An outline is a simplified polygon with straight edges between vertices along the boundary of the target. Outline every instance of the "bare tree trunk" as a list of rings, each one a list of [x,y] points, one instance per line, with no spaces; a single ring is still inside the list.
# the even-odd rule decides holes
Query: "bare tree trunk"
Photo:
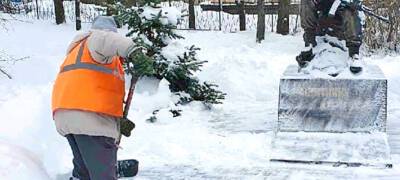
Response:
[[[125,6],[128,7],[136,6],[136,0],[125,0]]]
[[[39,20],[40,19],[39,16],[39,11],[38,0],[35,0],[36,7],[36,11],[37,19]]]
[[[106,0],[106,8],[107,6],[106,15],[108,16],[112,16],[113,15],[115,10],[110,5],[114,4],[115,3],[114,0]]]
[[[364,4],[374,10],[375,13],[389,18],[391,22],[390,24],[386,24],[375,18],[367,16],[366,21],[366,27],[364,31],[364,43],[368,49],[372,52],[378,49],[382,49],[391,50],[396,52],[400,52],[398,48],[400,44],[400,36],[399,38],[400,30],[400,1],[386,0],[363,0]]]
[[[279,3],[278,19],[277,26],[277,33],[280,34],[285,35],[289,34],[289,10],[290,0],[280,0]]]
[[[75,8],[76,24],[76,29],[78,32],[81,28],[81,24],[80,9],[80,0],[75,0]]]
[[[387,40],[386,42],[392,42],[394,34],[394,24],[392,22],[393,19],[390,15],[390,20],[391,22],[389,26],[389,30]]]
[[[195,29],[195,17],[194,4],[194,0],[189,0],[189,29]]]
[[[257,28],[256,41],[259,43],[263,40],[265,39],[265,19],[264,0],[258,0],[257,3],[257,12],[258,17],[257,24]]]
[[[219,9],[218,13],[219,17],[219,29],[221,32],[222,28],[222,15],[223,9],[222,0],[219,0]]]
[[[246,29],[246,17],[244,7],[244,2],[242,1],[241,0],[238,4],[238,5],[240,9],[239,17],[240,31],[245,31]]]
[[[63,0],[54,0],[54,6],[55,12],[56,24],[61,24],[65,22],[65,17],[63,4]]]

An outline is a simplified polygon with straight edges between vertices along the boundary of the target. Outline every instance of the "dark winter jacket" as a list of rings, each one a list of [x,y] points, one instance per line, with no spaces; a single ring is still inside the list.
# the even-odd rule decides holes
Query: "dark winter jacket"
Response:
[[[332,4],[333,4],[335,0],[313,0],[317,8],[317,10],[318,10],[324,13],[325,14],[327,14],[332,6]]]

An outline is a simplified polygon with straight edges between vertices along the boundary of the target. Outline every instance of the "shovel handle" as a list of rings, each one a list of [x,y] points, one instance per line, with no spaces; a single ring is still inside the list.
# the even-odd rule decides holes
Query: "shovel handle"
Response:
[[[135,88],[136,82],[137,82],[139,77],[135,75],[131,78],[130,86],[127,98],[125,102],[125,105],[123,113],[123,117],[126,118],[127,118],[128,114],[132,99]]]
[[[131,80],[128,95],[126,100],[125,103],[123,114],[123,118],[127,118],[128,114],[132,99],[135,88],[135,86],[139,78],[138,76],[134,75],[131,78]],[[116,144],[117,144],[118,147],[121,141],[122,135],[121,133],[120,133]]]

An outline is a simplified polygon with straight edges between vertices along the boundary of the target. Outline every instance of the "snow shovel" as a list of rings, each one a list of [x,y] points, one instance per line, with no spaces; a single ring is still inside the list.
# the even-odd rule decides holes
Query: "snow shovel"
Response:
[[[289,66],[280,81],[279,95],[278,122],[274,138],[272,142],[272,151],[270,160],[276,162],[318,164],[330,164],[334,166],[368,166],[388,168],[392,167],[390,152],[386,131],[387,107],[387,81],[379,67],[375,66],[368,67],[368,76],[353,78],[315,78],[311,75],[298,74],[296,66]]]
[[[119,160],[117,164],[117,177],[120,178],[129,177],[133,177],[137,175],[138,171],[139,163],[137,160],[133,159],[129,159],[125,160]],[[128,113],[131,103],[136,82],[138,81],[138,77],[134,75],[131,79],[130,86],[127,98],[125,102],[124,112],[123,113],[123,117],[120,121],[126,121],[120,123],[127,123],[128,133],[123,135],[130,136],[130,131],[134,129],[135,125],[134,123],[129,120],[128,119]],[[118,145],[120,144],[121,140],[121,133],[118,140]]]
[[[137,175],[138,171],[139,163],[137,160],[133,159],[128,159],[126,160],[119,160],[117,163],[117,176],[118,178],[133,177]]]

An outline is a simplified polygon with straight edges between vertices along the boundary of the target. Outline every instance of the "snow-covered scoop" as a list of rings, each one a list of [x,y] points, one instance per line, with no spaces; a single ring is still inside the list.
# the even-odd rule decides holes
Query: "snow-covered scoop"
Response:
[[[280,81],[278,117],[278,122],[272,145],[271,161],[302,163],[325,163],[335,165],[392,167],[386,131],[387,107],[387,80],[378,66],[370,66],[362,76],[353,76],[333,78],[317,78],[310,74],[299,74],[296,66],[289,66]]]

